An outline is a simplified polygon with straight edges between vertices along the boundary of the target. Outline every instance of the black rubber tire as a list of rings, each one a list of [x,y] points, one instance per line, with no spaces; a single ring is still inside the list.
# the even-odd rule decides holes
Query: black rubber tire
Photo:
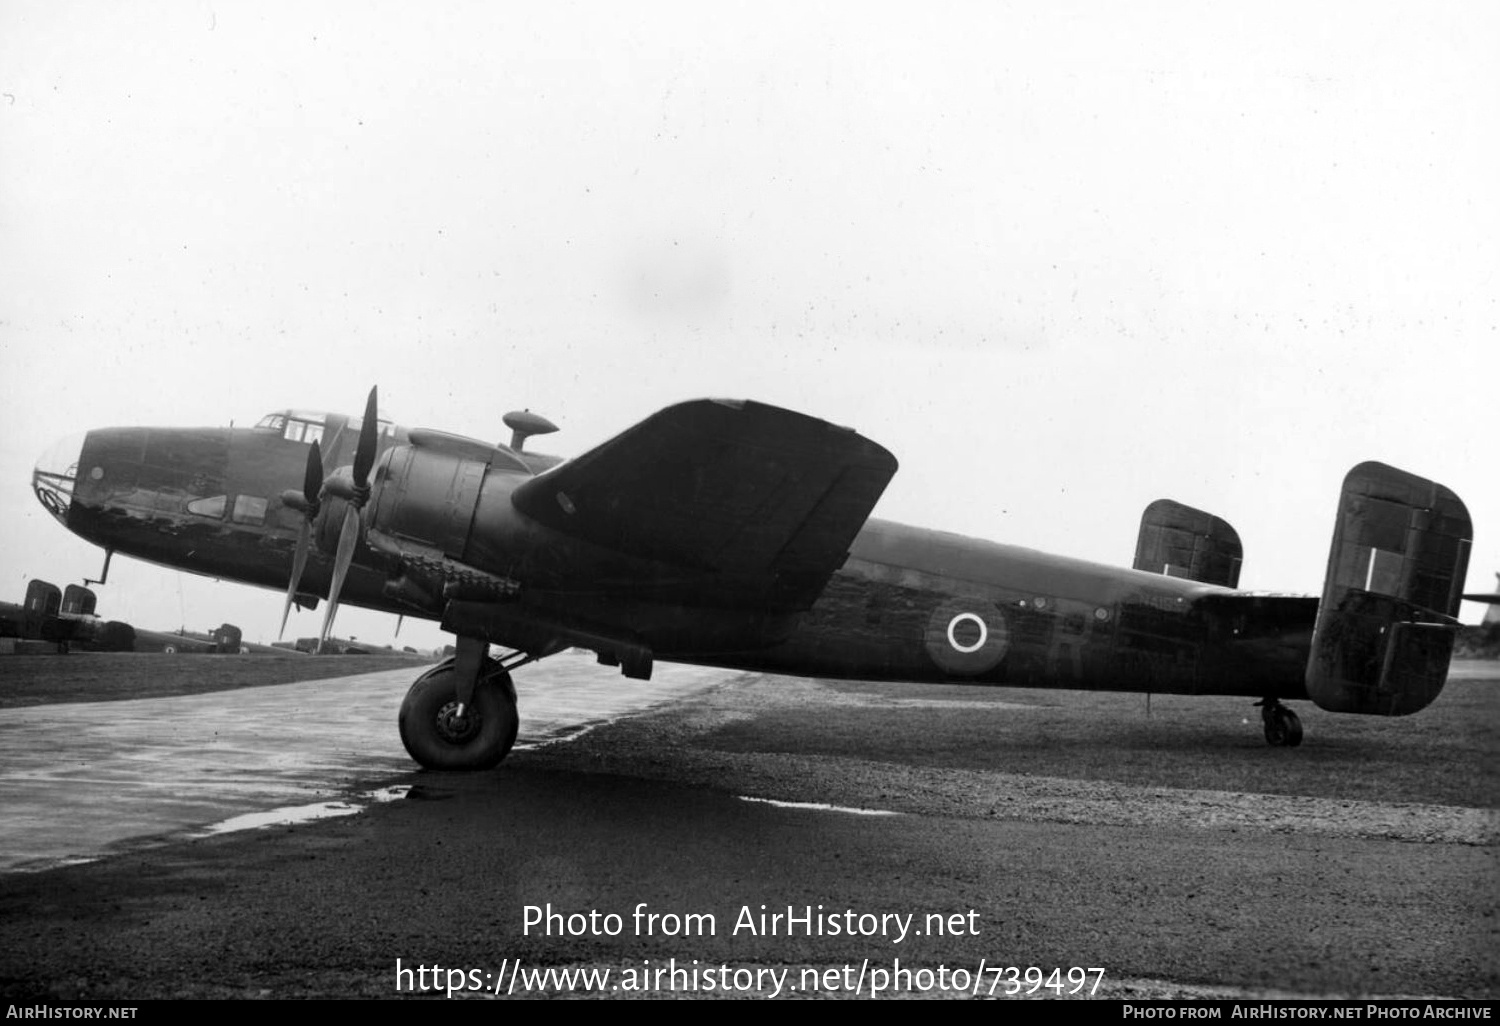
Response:
[[[1303,739],[1303,729],[1298,716],[1289,709],[1282,709],[1281,714],[1284,718],[1284,737],[1283,744],[1287,747],[1296,747],[1300,745]]]
[[[414,760],[427,769],[453,771],[485,770],[496,766],[509,754],[517,735],[519,721],[515,692],[509,674],[490,663],[481,672],[473,701],[466,715],[467,727],[457,733],[444,718],[457,703],[452,659],[420,676],[410,688],[399,709],[398,724],[403,745]]]
[[[1299,719],[1294,712],[1283,707],[1272,710],[1265,718],[1264,726],[1265,738],[1271,746],[1297,747],[1303,740],[1303,730]]]

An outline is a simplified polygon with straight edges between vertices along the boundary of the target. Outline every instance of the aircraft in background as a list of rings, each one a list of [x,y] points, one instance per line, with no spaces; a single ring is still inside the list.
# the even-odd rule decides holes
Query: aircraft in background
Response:
[[[1497,574],[1497,592],[1485,594],[1465,594],[1461,597],[1467,601],[1487,604],[1489,607],[1482,622],[1487,625],[1500,622],[1500,574]]]
[[[81,585],[70,584],[64,592],[46,580],[29,580],[23,604],[0,602],[0,651],[26,651],[59,652],[75,646],[98,651],[133,651],[136,633],[131,625],[118,621],[105,621],[94,615],[98,598],[93,591]],[[33,644],[17,646],[15,642]]]
[[[353,638],[321,637],[300,637],[292,642],[275,642],[271,647],[277,650],[288,650],[303,654],[352,655],[373,655],[407,657],[429,661],[437,654],[432,652],[422,652],[410,646],[399,649],[391,645],[376,645]]]
[[[133,651],[177,654],[288,655],[286,651],[274,647],[244,642],[240,628],[232,624],[225,623],[209,631],[195,632],[181,628],[174,632],[149,631],[137,628]]]
[[[209,632],[159,632],[140,629],[121,621],[106,621],[96,615],[97,595],[87,587],[71,583],[64,591],[44,580],[30,580],[23,605],[0,602],[0,652],[64,653],[72,649],[101,652],[248,654],[288,654],[279,649],[243,642],[241,629],[227,622]],[[19,646],[8,640],[33,643]]]
[[[286,590],[287,609],[326,597],[325,637],[340,602],[435,620],[456,638],[455,655],[417,678],[401,706],[398,728],[409,754],[426,768],[471,769],[495,766],[510,751],[518,725],[512,670],[571,647],[587,648],[631,678],[649,678],[655,659],[815,677],[1237,696],[1259,699],[1267,741],[1294,747],[1303,729],[1286,701],[1310,699],[1325,710],[1388,716],[1414,713],[1432,702],[1445,683],[1473,529],[1461,500],[1441,485],[1378,463],[1359,464],[1343,481],[1322,598],[1237,592],[1242,550],[1234,529],[1221,519],[1168,500],[1151,504],[1143,516],[1133,569],[1117,568],[869,518],[898,464],[890,452],[848,428],[752,401],[699,400],[668,407],[571,461],[525,451],[527,437],[556,429],[534,413],[508,413],[509,446],[380,421],[372,388],[363,418],[298,411],[271,414],[253,428],[112,428],[95,430],[42,458],[32,480],[39,500],[68,529],[106,550],[105,571],[114,552],[206,575]]]

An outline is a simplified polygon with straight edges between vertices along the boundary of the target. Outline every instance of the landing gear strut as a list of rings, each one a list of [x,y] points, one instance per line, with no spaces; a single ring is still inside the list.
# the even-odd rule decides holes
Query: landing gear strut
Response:
[[[500,662],[485,656],[467,701],[460,701],[455,659],[449,658],[414,681],[400,708],[398,719],[400,736],[410,756],[428,770],[479,770],[492,768],[504,759],[514,744],[518,729],[516,694],[508,671]]]
[[[1273,746],[1297,747],[1302,742],[1303,730],[1297,715],[1274,698],[1268,698],[1256,704],[1261,707],[1266,741]]]

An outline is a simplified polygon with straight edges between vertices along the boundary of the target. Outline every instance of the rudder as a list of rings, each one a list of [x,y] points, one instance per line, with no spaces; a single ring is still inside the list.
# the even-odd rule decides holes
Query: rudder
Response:
[[[1384,464],[1369,462],[1354,467],[1344,480],[1323,594],[1319,605],[1306,674],[1307,692],[1319,707],[1332,711],[1391,716],[1411,714],[1429,705],[1443,688],[1458,628],[1457,613],[1472,540],[1472,523],[1462,501],[1448,488]]]

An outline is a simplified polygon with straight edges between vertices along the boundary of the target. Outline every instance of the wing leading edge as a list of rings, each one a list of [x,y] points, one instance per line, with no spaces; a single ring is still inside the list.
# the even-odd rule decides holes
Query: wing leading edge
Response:
[[[554,530],[612,550],[735,582],[731,599],[762,602],[784,609],[806,608],[817,597],[830,575],[844,562],[853,539],[898,467],[889,451],[854,432],[805,415],[751,401],[697,400],[666,408],[592,450],[519,486],[511,497],[518,511]]]

